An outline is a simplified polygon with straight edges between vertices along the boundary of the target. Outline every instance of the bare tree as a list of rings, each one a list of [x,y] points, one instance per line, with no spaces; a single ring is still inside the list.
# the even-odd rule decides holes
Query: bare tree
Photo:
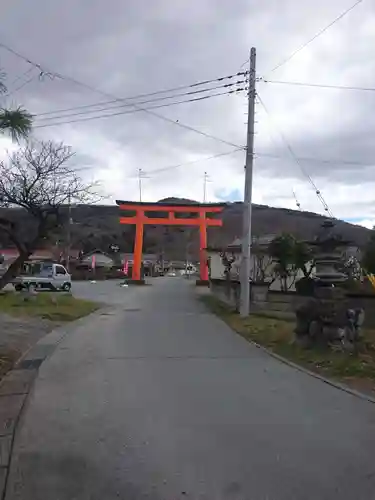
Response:
[[[259,283],[271,285],[274,280],[273,271],[274,263],[272,258],[268,252],[268,248],[257,243],[257,242],[253,242],[252,248],[253,266],[251,272],[251,278],[254,283]]]
[[[68,164],[74,153],[70,148],[61,143],[30,141],[17,152],[9,156],[8,160],[0,163],[0,207],[9,209],[0,211],[0,234],[4,233],[17,249],[19,255],[0,279],[0,291],[19,271],[25,262],[35,250],[42,240],[46,239],[50,233],[60,227],[66,222],[67,212],[67,206],[71,203],[85,203],[92,202],[98,198],[95,192],[95,184],[86,184],[75,169]],[[19,209],[15,219],[15,209]]]

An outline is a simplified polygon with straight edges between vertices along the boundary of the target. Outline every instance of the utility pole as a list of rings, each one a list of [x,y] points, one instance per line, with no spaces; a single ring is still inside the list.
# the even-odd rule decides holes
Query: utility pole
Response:
[[[207,197],[207,183],[210,182],[210,179],[208,174],[206,173],[208,172],[204,172],[204,176],[203,191],[203,203],[206,203]]]
[[[66,255],[66,268],[69,273],[70,263],[71,243],[71,235],[72,215],[71,197],[71,193],[69,190],[68,197],[68,221],[67,234]]]
[[[140,167],[138,170],[138,175],[139,193],[139,201],[142,202],[142,181],[143,179],[147,179],[149,178]]]
[[[252,216],[252,192],[253,170],[254,148],[254,132],[255,110],[256,84],[256,49],[252,47],[250,53],[250,67],[249,78],[248,101],[247,143],[246,150],[245,177],[244,201],[243,210],[243,225],[242,248],[241,275],[240,281],[241,283],[240,292],[240,315],[244,317],[248,316],[250,311],[250,285],[251,263],[251,254],[252,232],[251,228]]]
[[[142,202],[142,170],[141,167],[138,171],[138,175],[139,191],[139,201]]]

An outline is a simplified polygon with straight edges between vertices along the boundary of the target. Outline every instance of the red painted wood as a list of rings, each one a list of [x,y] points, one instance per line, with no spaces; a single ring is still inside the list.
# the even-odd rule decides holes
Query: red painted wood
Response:
[[[132,272],[132,278],[135,280],[141,280],[141,270],[143,241],[144,225],[160,225],[199,226],[200,230],[200,278],[203,282],[208,280],[208,268],[206,255],[207,239],[207,227],[212,226],[221,227],[223,224],[221,219],[213,219],[207,218],[207,213],[221,213],[224,207],[216,206],[209,207],[193,206],[189,205],[183,206],[162,206],[153,204],[140,206],[129,203],[120,205],[120,210],[132,211],[136,212],[135,216],[127,217],[120,217],[120,224],[136,224],[136,233],[134,251],[134,260]],[[146,217],[145,212],[150,212],[167,213],[169,218]],[[196,213],[200,216],[196,218],[176,218],[175,213]]]
[[[150,218],[144,217],[141,221],[135,217],[120,217],[120,224],[136,224],[140,222],[144,224],[153,225],[183,225],[200,226],[201,222],[199,218],[195,219],[174,219]],[[223,222],[219,219],[206,219],[207,226],[214,226],[221,227]]]
[[[179,206],[150,205],[144,206],[134,205],[129,204],[129,205],[119,205],[120,210],[132,211],[153,212],[151,211],[162,213],[160,212],[199,213],[203,210],[206,213],[218,213],[222,212],[224,207],[213,206],[211,207],[201,207],[193,205]]]

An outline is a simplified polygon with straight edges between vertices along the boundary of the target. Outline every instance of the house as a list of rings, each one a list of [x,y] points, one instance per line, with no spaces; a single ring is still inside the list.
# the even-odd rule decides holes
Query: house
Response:
[[[113,258],[108,254],[98,249],[93,250],[93,251],[83,254],[79,259],[76,264],[76,268],[92,268],[90,267],[109,269],[116,265],[115,258]]]
[[[265,281],[270,283],[269,290],[280,291],[282,287],[279,279],[274,279],[274,275],[273,271],[275,264],[270,256],[266,252],[268,246],[276,236],[275,234],[270,234],[266,235],[253,237],[252,245],[251,262],[250,266],[251,270],[250,275],[252,281]],[[225,267],[223,263],[223,253],[228,258],[233,260],[230,273],[232,281],[240,280],[240,272],[242,259],[241,252],[241,241],[238,237],[224,249],[212,247],[207,247],[206,251],[209,262],[209,267],[210,279],[218,279],[222,280],[226,279],[225,274]],[[295,276],[288,278],[287,286],[289,290],[295,290],[294,283],[303,277],[303,273],[299,270]]]
[[[232,279],[239,279],[239,276],[241,264],[241,245],[242,243],[240,238],[236,238],[233,242],[228,245],[225,249],[214,247],[208,247],[206,250],[210,263],[210,277],[214,279],[219,279],[224,278],[224,274],[225,268],[222,262],[222,256],[223,252],[234,260],[232,264],[231,273]],[[258,237],[253,237],[253,249],[255,248],[255,244],[258,249],[266,249],[270,243],[275,237],[277,235],[272,234]],[[254,278],[257,279],[256,272],[258,258],[253,252],[251,256],[252,263],[251,268],[253,273],[255,272]],[[268,259],[271,264],[271,260],[269,257]]]
[[[19,255],[18,249],[12,248],[10,249],[0,249],[0,261],[2,261],[4,267],[8,267]],[[39,261],[44,260],[55,260],[55,255],[53,251],[46,249],[42,250],[35,250],[29,258],[29,260]]]
[[[56,247],[52,247],[48,249],[38,249],[33,252],[28,259],[28,261],[35,262],[45,261],[62,262],[63,260],[63,253],[60,248]],[[20,254],[16,248],[0,248],[0,269],[4,270],[8,268]],[[73,261],[77,259],[80,251],[72,249],[70,252],[70,261]]]
[[[154,276],[157,274],[157,270],[159,262],[159,258],[157,254],[153,254],[143,253],[142,256],[142,263],[143,271],[145,276]],[[128,275],[131,276],[134,259],[134,253],[121,253],[120,255],[121,265],[124,266],[126,262],[128,265]]]

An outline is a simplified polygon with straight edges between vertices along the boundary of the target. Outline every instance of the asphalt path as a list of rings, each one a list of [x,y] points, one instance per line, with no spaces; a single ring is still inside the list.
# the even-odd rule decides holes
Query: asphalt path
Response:
[[[112,300],[113,308],[92,317],[65,337],[52,356],[43,363],[17,432],[6,500],[89,500],[136,499],[175,500],[179,499],[236,500],[370,500],[375,497],[375,405],[323,383],[272,358],[237,335],[196,300],[192,283],[180,278],[161,278],[154,281],[152,286],[121,288],[109,283],[85,284],[87,292],[74,292],[81,296],[92,294]]]

